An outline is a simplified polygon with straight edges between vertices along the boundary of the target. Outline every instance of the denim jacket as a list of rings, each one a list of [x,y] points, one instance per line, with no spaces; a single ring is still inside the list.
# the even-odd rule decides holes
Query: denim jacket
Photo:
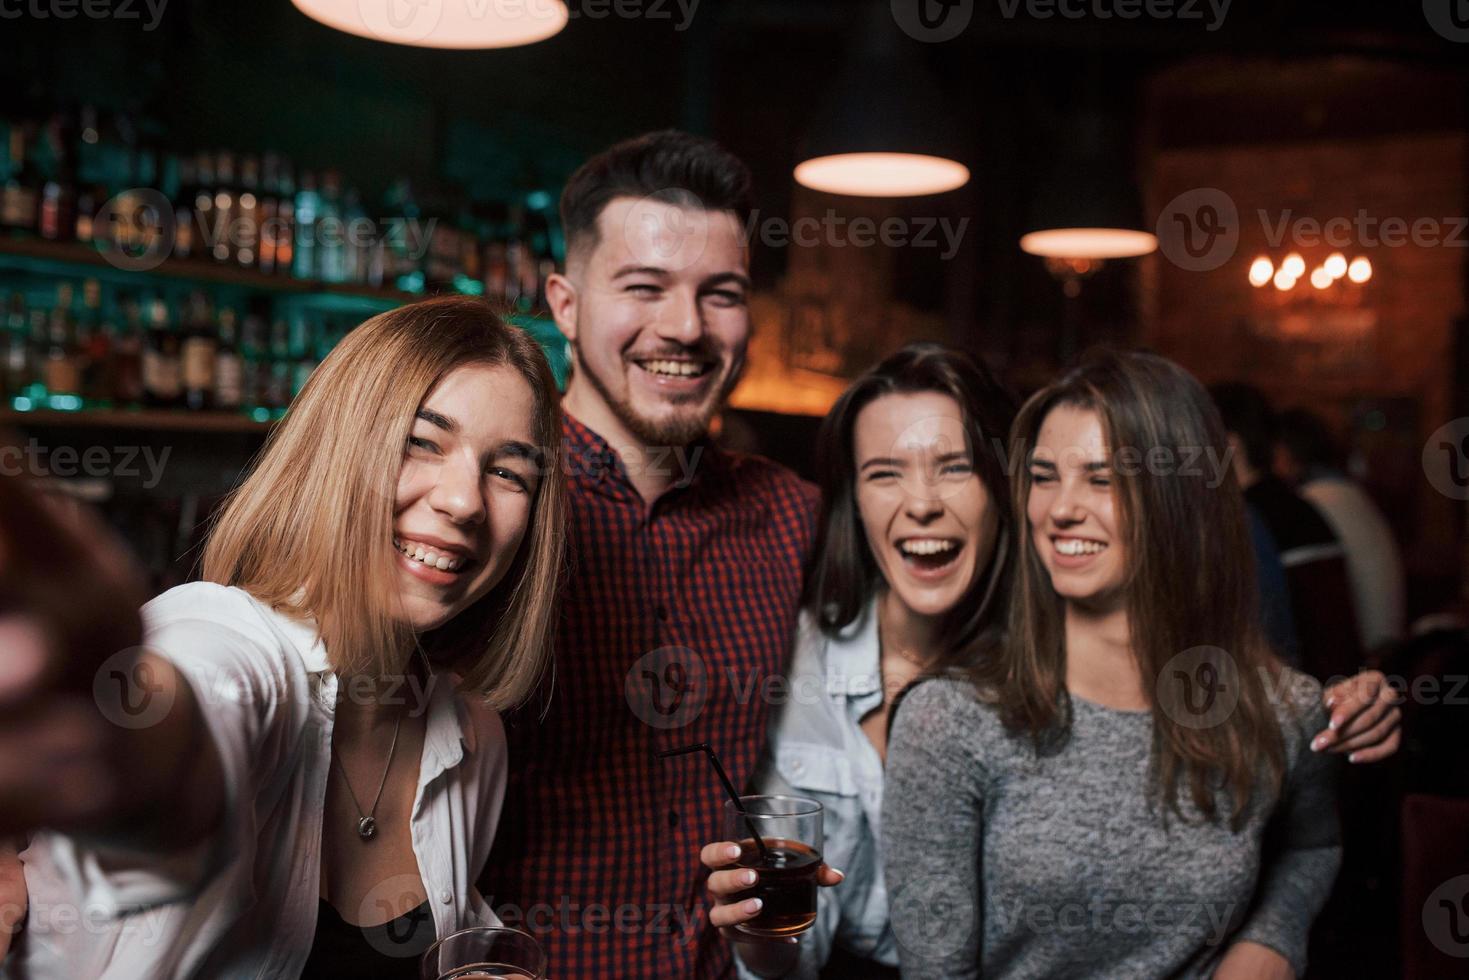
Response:
[[[828,639],[808,613],[802,614],[786,689],[772,714],[768,744],[753,783],[753,793],[807,796],[823,804],[824,862],[846,873],[841,885],[820,889],[817,921],[800,939],[800,966],[788,976],[815,980],[836,943],[857,956],[896,967],[898,949],[889,923],[888,900],[878,848],[883,792],[883,766],[880,756],[858,723],[863,716],[881,705],[883,697],[875,600],[840,636]],[[735,958],[741,978],[755,977]]]

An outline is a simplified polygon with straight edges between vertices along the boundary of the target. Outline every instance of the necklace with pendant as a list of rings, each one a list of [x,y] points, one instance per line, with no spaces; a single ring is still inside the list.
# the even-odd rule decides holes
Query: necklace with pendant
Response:
[[[357,833],[364,842],[371,840],[376,834],[377,829],[375,815],[392,763],[395,752],[402,721],[402,714],[400,713],[395,725],[387,763],[376,794],[368,813],[363,813],[344,767],[336,758],[334,753],[332,760],[340,773],[359,816],[357,827]]]

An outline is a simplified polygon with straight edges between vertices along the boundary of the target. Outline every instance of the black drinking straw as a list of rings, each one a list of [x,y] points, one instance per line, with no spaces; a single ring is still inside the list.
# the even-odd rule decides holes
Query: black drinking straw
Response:
[[[739,795],[714,751],[707,743],[699,743],[659,752],[655,755],[661,759],[699,752],[704,752],[718,776],[735,808],[743,817],[749,831],[761,854],[763,860],[769,862],[770,855],[766,845],[750,819],[740,799]]]

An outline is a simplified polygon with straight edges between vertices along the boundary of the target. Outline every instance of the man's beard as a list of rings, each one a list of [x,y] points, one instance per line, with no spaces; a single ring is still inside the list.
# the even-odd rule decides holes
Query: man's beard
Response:
[[[652,419],[639,414],[633,407],[629,398],[618,398],[597,373],[590,369],[577,344],[574,340],[572,345],[576,353],[575,367],[598,392],[620,422],[646,446],[684,447],[706,436],[713,418],[738,380],[743,363],[737,362],[712,396],[694,411],[679,412],[661,419]]]

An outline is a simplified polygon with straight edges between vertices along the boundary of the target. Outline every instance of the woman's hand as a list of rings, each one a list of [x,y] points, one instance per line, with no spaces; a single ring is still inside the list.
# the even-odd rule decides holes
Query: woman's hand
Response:
[[[1213,980],[1295,980],[1295,974],[1287,959],[1276,951],[1263,945],[1247,941],[1233,943],[1213,974]]]
[[[759,898],[744,897],[758,881],[757,871],[734,866],[741,853],[739,844],[725,841],[707,845],[701,852],[701,862],[711,870],[707,884],[707,894],[711,901],[710,920],[727,938],[738,944],[735,948],[746,966],[759,975],[776,977],[793,970],[799,955],[796,937],[762,938],[733,928],[758,916],[761,907]],[[845,878],[842,872],[822,863],[817,873],[817,883],[826,888],[838,884]]]
[[[1400,745],[1402,714],[1397,705],[1400,699],[1383,674],[1375,670],[1367,670],[1333,685],[1323,691],[1323,703],[1330,715],[1330,726],[1311,741],[1313,750],[1339,754],[1346,753],[1350,763],[1364,763],[1380,761],[1394,754]]]
[[[108,723],[94,694],[94,681],[105,664],[130,673],[143,634],[138,609],[144,593],[127,555],[101,523],[71,502],[41,496],[24,479],[0,477],[0,648],[5,652],[0,661],[0,834],[10,834],[41,826],[87,825],[112,804],[121,792],[114,749],[120,742],[116,728]]]

